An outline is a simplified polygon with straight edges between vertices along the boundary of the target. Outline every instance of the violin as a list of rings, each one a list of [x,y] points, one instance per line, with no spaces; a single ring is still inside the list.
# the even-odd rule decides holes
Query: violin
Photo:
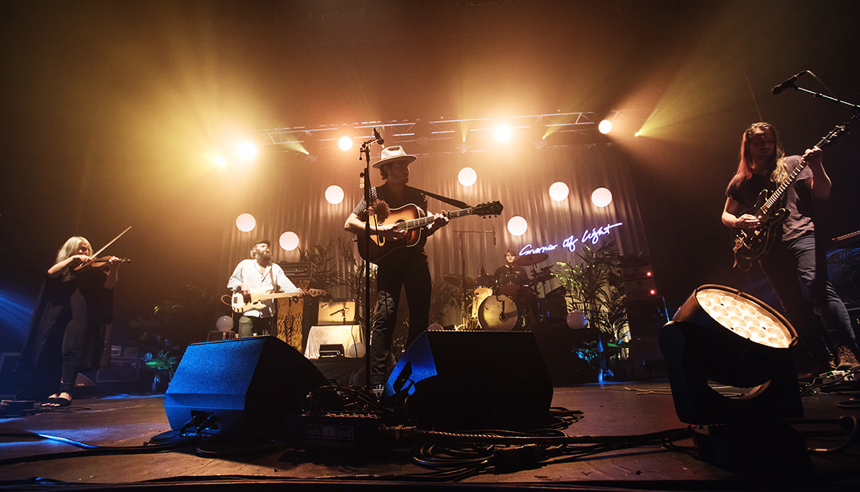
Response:
[[[95,257],[82,263],[74,268],[74,271],[79,271],[85,268],[92,267],[97,268],[101,268],[108,267],[110,263],[111,257]],[[132,259],[128,258],[117,258],[120,260],[120,264],[130,264]]]
[[[98,257],[99,254],[130,230],[131,225],[100,249],[94,253],[92,258],[82,263],[74,268],[74,271],[78,271],[84,268],[91,267],[104,267],[109,266],[111,257]],[[127,258],[119,258],[122,264],[130,263],[132,261]]]

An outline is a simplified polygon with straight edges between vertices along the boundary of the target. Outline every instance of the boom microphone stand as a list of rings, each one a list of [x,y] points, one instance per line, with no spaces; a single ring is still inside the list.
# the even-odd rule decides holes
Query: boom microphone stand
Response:
[[[365,160],[365,169],[361,174],[364,184],[364,198],[367,210],[367,216],[365,220],[365,232],[363,240],[365,241],[365,251],[370,251],[371,234],[370,223],[371,188],[370,175],[370,148],[373,143],[377,143],[381,146],[385,143],[376,128],[372,128],[373,138],[367,140],[362,143],[359,153],[359,160]],[[364,305],[364,332],[365,354],[365,387],[368,392],[371,392],[370,381],[370,338],[371,332],[370,267],[370,262],[365,258],[364,263],[365,286]]]

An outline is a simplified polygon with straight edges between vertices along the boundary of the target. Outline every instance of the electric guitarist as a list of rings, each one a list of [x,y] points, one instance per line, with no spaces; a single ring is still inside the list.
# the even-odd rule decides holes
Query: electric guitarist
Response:
[[[391,146],[382,150],[381,159],[373,164],[373,168],[378,169],[385,184],[370,189],[371,202],[370,208],[363,198],[347,219],[344,228],[359,237],[359,241],[363,241],[365,232],[374,234],[378,241],[402,241],[407,234],[419,234],[412,246],[395,249],[381,258],[374,261],[377,265],[377,305],[371,332],[372,343],[370,348],[371,366],[370,383],[373,389],[378,390],[384,385],[389,367],[389,357],[400,299],[401,288],[405,287],[409,311],[409,327],[407,347],[428,327],[431,290],[431,279],[427,258],[423,247],[427,238],[449,223],[445,215],[427,213],[427,199],[423,193],[409,186],[409,166],[418,157],[406,154],[401,146]],[[383,223],[391,211],[408,205],[416,206],[426,217],[434,217],[426,226],[410,231],[398,231],[395,223]],[[369,216],[376,217],[377,221],[370,220],[369,231],[365,231],[365,221]]]
[[[831,181],[822,164],[822,148],[833,139],[826,137],[802,156],[785,156],[778,133],[771,124],[760,122],[750,126],[743,134],[738,169],[725,191],[727,197],[722,216],[723,225],[736,229],[741,240],[735,242],[736,264],[746,271],[755,260],[759,263],[777,294],[786,313],[811,355],[811,360],[798,360],[803,373],[818,374],[830,369],[832,361],[831,349],[827,344],[825,330],[835,336],[843,350],[857,354],[857,345],[846,308],[827,278],[826,265],[818,265],[824,258],[824,251],[816,248],[812,210],[814,202],[828,199],[831,189]],[[780,194],[780,203],[773,204],[772,213],[761,213],[761,199],[774,191]],[[739,251],[754,252],[739,255]]]
[[[243,260],[237,265],[228,282],[227,288],[231,292],[241,294],[248,303],[252,302],[251,294],[282,292],[301,296],[304,292],[293,284],[286,276],[281,267],[272,261],[269,240],[262,240],[255,243],[250,251],[251,258]],[[244,310],[238,321],[238,336],[243,337],[258,335],[277,335],[274,313],[275,302],[272,297],[254,302],[260,308]]]

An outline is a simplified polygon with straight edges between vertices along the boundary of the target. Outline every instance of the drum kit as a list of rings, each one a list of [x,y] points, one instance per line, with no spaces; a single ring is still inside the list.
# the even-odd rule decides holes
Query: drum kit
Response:
[[[464,298],[463,313],[465,322],[457,329],[474,330],[509,331],[525,328],[526,322],[533,322],[544,316],[540,307],[538,286],[552,279],[552,274],[549,266],[538,270],[537,265],[548,259],[548,255],[542,252],[518,257],[513,264],[522,267],[532,266],[531,276],[522,269],[504,271],[495,276],[482,273],[477,279],[451,274],[444,276],[445,281],[465,290],[467,294]],[[471,305],[466,304],[470,298]]]

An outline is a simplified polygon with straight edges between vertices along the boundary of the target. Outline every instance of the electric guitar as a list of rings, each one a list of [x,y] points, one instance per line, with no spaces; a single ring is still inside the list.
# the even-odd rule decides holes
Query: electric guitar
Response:
[[[770,194],[768,190],[762,190],[752,208],[741,213],[753,215],[760,220],[759,228],[747,230],[740,229],[735,233],[733,249],[735,262],[734,266],[744,271],[748,271],[754,261],[760,259],[768,253],[773,245],[774,231],[789,215],[789,211],[782,207],[784,193],[793,183],[806,166],[806,162],[802,160],[779,187]],[[841,134],[847,130],[847,124],[838,125],[816,144],[817,148],[822,148],[834,142]]]
[[[249,310],[257,310],[267,307],[260,301],[272,299],[295,297],[299,297],[298,293],[251,293],[248,297],[243,296],[241,292],[237,292],[232,295],[231,306],[234,312],[241,314]],[[327,290],[312,289],[308,289],[307,292],[309,296],[322,296],[328,294]]]
[[[363,237],[356,236],[359,254],[365,261],[376,262],[395,250],[404,247],[411,247],[417,244],[421,237],[421,228],[432,224],[435,220],[435,216],[427,216],[421,208],[413,204],[409,204],[390,210],[390,214],[380,223],[376,214],[370,214],[368,224],[372,230],[378,226],[395,224],[395,231],[403,234],[403,236],[395,240],[385,238],[380,235],[371,233],[369,247]],[[444,215],[450,219],[471,215],[478,215],[483,217],[499,215],[504,207],[499,201],[480,204],[474,207],[443,212]]]

